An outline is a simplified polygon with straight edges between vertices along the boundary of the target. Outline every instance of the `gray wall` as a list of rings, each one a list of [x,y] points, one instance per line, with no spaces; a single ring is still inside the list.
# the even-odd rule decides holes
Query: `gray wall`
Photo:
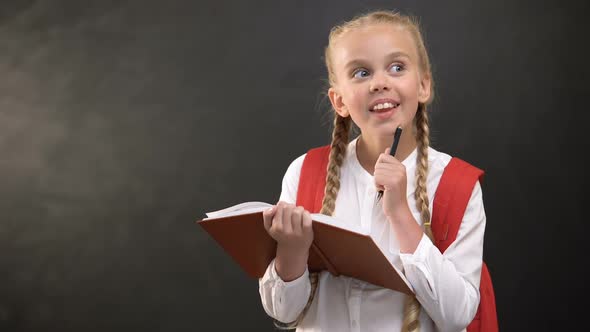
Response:
[[[433,146],[487,170],[484,195],[488,221],[484,254],[495,284],[501,330],[553,330],[576,326],[583,310],[572,303],[589,289],[581,276],[582,244],[589,234],[584,218],[582,184],[587,182],[581,158],[589,146],[586,131],[588,88],[587,50],[579,46],[589,32],[584,2],[492,1],[462,1],[255,1],[1,1],[0,10],[0,331],[119,331],[274,330],[260,304],[257,281],[249,279],[194,222],[206,212],[247,200],[276,201],[280,192],[280,182],[288,164],[311,147],[329,143],[330,131],[327,102],[322,96],[326,75],[321,58],[330,26],[368,9],[395,8],[422,17],[438,90],[432,113]]]

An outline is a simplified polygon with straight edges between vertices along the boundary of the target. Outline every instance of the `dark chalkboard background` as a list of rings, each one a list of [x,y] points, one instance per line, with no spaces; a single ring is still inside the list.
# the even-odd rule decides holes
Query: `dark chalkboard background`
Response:
[[[584,47],[589,29],[585,2],[499,1],[73,1],[20,1],[0,2],[0,331],[117,331],[274,330],[260,303],[257,281],[249,279],[194,222],[206,212],[247,200],[277,201],[283,172],[291,161],[311,147],[329,143],[331,129],[327,101],[323,97],[326,75],[321,56],[331,26],[360,12],[378,8],[397,9],[420,16],[434,67],[437,93],[432,112],[433,146],[487,170],[484,195],[488,220],[484,252],[496,287],[501,330],[554,331],[582,324],[582,307],[576,299],[587,298],[588,284],[581,268],[588,263],[582,250],[588,236],[585,162],[588,146],[589,52]]]

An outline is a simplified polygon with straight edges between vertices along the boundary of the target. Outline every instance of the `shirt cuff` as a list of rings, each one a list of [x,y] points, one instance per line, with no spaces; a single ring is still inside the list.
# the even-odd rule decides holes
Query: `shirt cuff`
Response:
[[[434,245],[425,233],[423,235],[414,253],[400,253],[400,258],[402,262],[406,276],[418,296],[423,298],[426,296],[433,300],[437,300],[437,292],[434,286],[433,278],[430,266],[429,265],[429,256],[432,252]]]
[[[278,286],[282,288],[289,288],[296,287],[302,283],[306,282],[309,277],[309,272],[307,266],[304,272],[301,276],[296,279],[287,282],[282,280],[276,271],[275,263],[275,259],[273,259],[267,271],[271,280],[275,280]]]
[[[425,262],[427,257],[428,252],[431,246],[433,245],[429,238],[423,233],[419,243],[417,247],[413,253],[400,253],[400,257],[404,265],[413,263],[414,262]]]

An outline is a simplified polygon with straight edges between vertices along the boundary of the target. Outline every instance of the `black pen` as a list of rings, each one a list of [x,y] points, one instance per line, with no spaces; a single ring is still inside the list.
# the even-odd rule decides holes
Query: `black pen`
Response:
[[[396,156],[395,155],[399,141],[402,132],[402,128],[401,127],[397,127],[396,132],[395,130],[394,138],[390,152],[391,157],[392,156]],[[378,201],[382,198],[383,194],[383,192],[381,189],[378,193],[377,200]]]

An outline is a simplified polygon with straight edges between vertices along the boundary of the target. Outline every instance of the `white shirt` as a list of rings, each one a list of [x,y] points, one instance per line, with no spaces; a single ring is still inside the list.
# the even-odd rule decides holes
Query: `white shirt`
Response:
[[[442,255],[425,233],[413,255],[400,253],[398,243],[392,228],[382,211],[382,200],[375,205],[376,190],[373,176],[360,165],[356,153],[357,137],[349,143],[346,156],[341,169],[341,184],[336,201],[334,217],[359,225],[370,232],[372,237],[394,266],[404,273],[422,306],[420,317],[421,331],[464,331],[474,316],[479,303],[479,287],[482,262],[484,232],[486,220],[480,184],[476,183],[456,239]],[[305,317],[296,331],[401,331],[405,294],[370,284],[353,278],[342,276],[336,277],[324,270],[319,277],[319,285],[314,299]],[[259,290],[263,306],[268,315],[282,322],[294,321],[307,303],[311,288],[307,270],[296,280],[285,282],[277,275],[273,260],[269,265],[264,276],[259,281]],[[444,169],[452,157],[429,147],[429,169],[427,189],[431,214],[434,195]],[[300,173],[305,153],[290,164],[283,179],[280,200],[295,205]],[[418,150],[414,150],[403,162],[407,172],[407,201],[417,224],[423,224],[414,199],[416,158]]]

